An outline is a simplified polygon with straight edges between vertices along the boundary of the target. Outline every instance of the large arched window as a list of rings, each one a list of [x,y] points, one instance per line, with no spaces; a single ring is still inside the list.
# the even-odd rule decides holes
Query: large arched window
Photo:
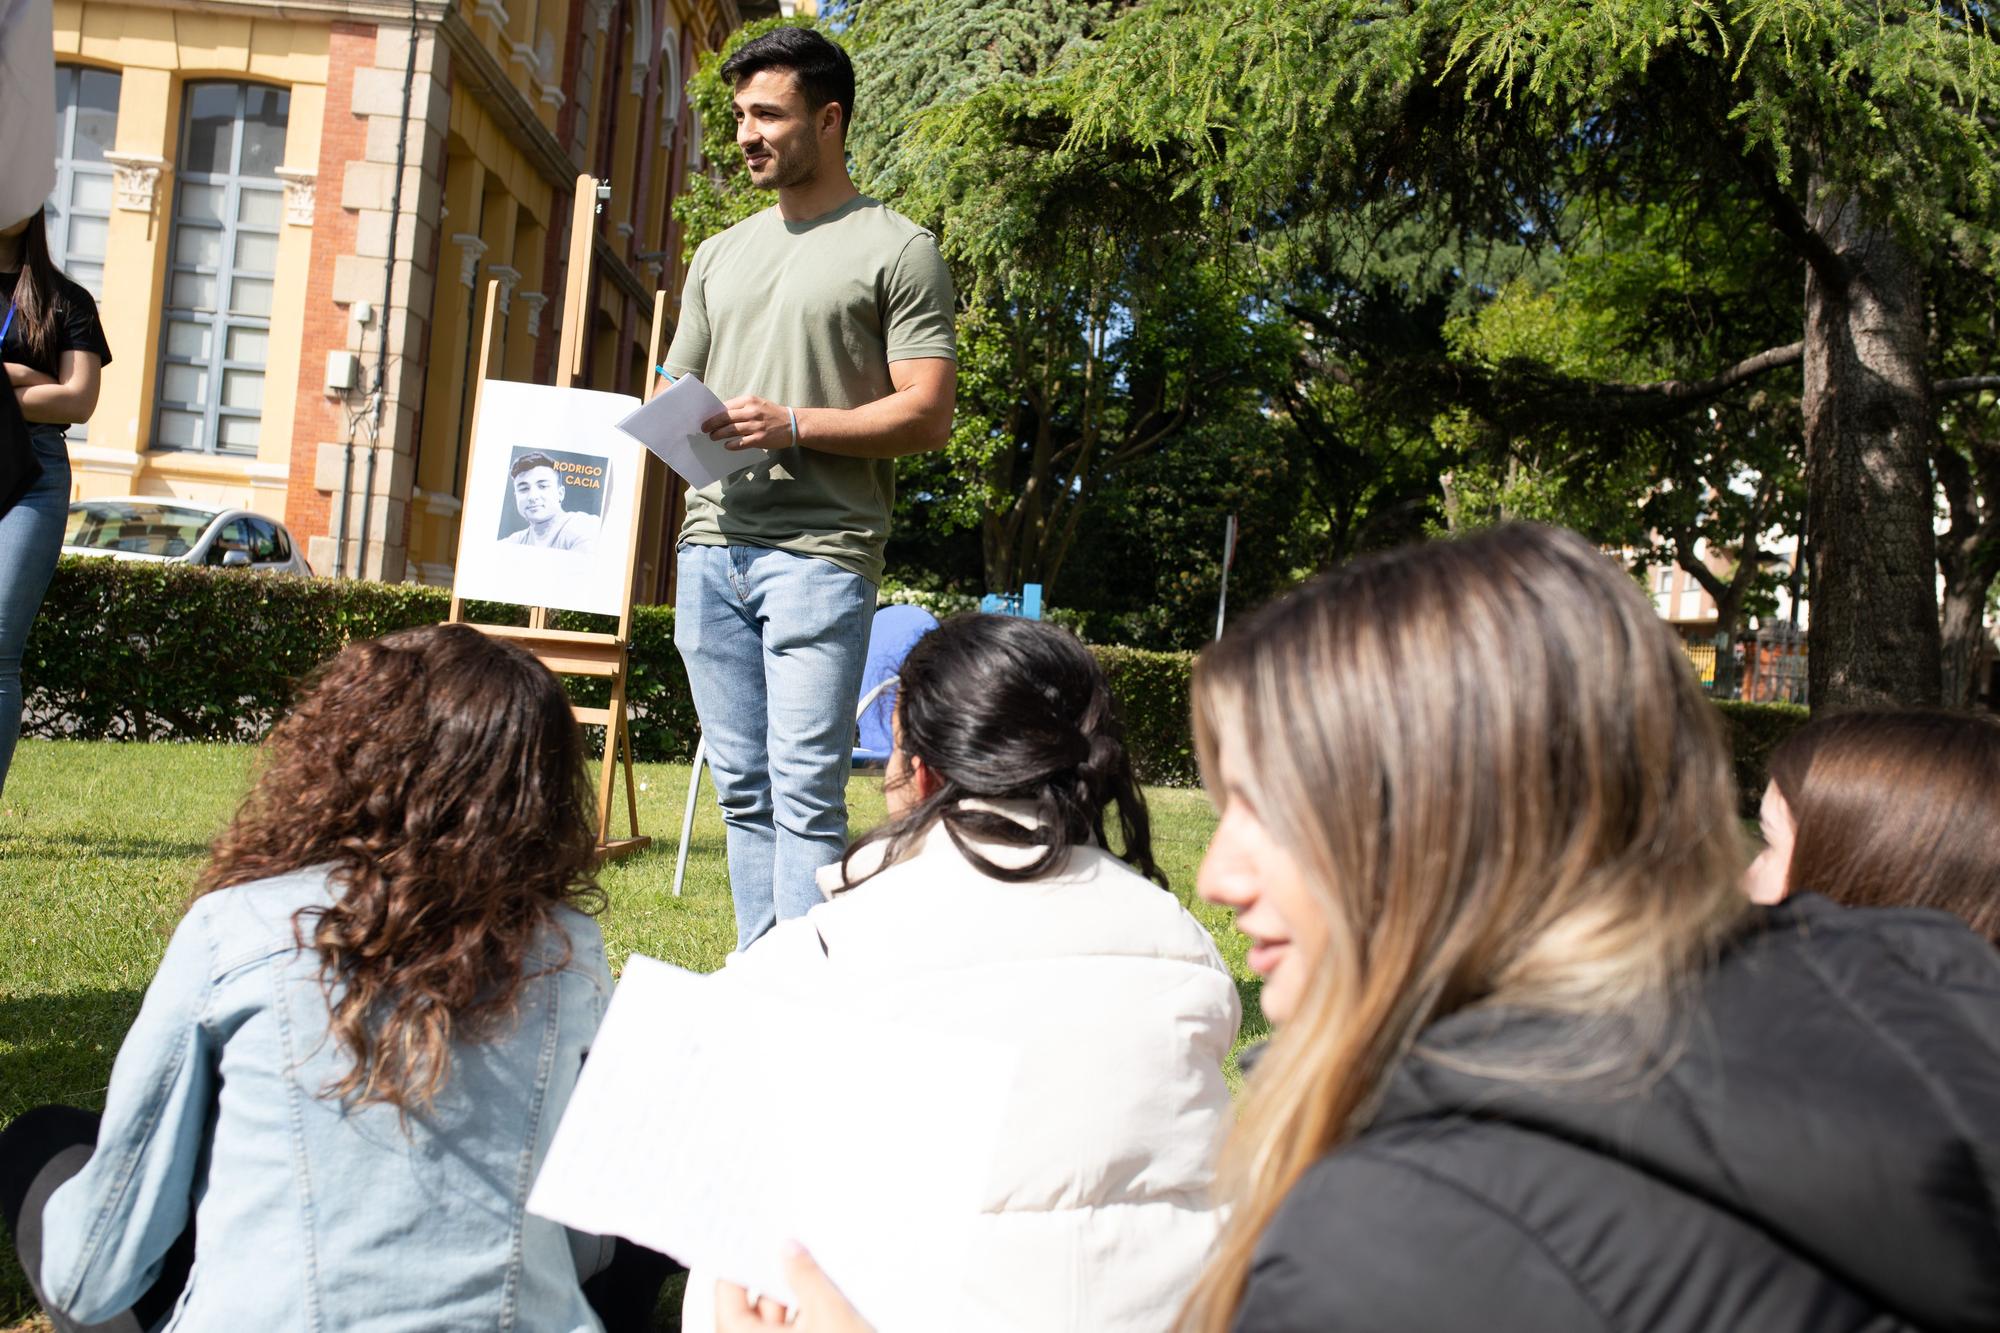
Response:
[[[254,454],[258,444],[272,300],[284,208],[282,183],[276,173],[284,158],[289,91],[245,82],[190,83],[185,92],[175,190],[154,448]]]
[[[663,141],[671,143],[673,129],[678,120],[681,106],[685,98],[680,71],[679,49],[681,37],[675,25],[670,21],[664,25],[660,48],[661,65],[660,130]]]
[[[55,71],[57,171],[56,183],[45,208],[49,249],[59,267],[101,302],[113,193],[113,168],[104,156],[114,145],[121,76],[115,72],[74,65],[59,65]],[[67,433],[70,440],[83,443],[88,435],[88,422],[70,426]]]
[[[52,257],[67,274],[102,301],[103,265],[107,244],[113,194],[113,168],[104,156],[114,145],[121,77],[116,72],[62,64],[55,72],[57,116],[57,181],[47,205],[48,240]]]
[[[649,56],[653,29],[651,0],[634,0],[629,93],[634,96],[642,96],[651,64]]]

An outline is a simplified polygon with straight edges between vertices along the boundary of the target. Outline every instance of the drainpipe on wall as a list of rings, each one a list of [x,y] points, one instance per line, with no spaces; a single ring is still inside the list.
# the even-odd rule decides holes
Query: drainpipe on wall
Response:
[[[342,400],[346,421],[343,472],[335,537],[336,546],[333,573],[335,577],[345,576],[345,560],[346,540],[351,500],[354,460],[354,436],[357,416]]]
[[[419,36],[418,0],[411,0],[410,36],[407,49],[406,72],[399,123],[382,304],[380,319],[374,409],[362,506],[361,529],[357,540],[356,577],[364,576],[380,437],[386,406],[386,371],[389,355],[389,327],[408,134],[415,77],[416,46]]]

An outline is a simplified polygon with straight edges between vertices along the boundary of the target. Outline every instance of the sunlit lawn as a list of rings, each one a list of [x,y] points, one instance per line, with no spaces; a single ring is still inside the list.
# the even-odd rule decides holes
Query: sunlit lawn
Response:
[[[34,1104],[55,1101],[100,1108],[111,1063],[202,863],[204,851],[243,793],[252,751],[244,747],[23,741],[0,806],[0,1124]],[[720,966],[734,939],[720,817],[706,788],[694,829],[683,896],[671,896],[673,854],[689,772],[681,765],[641,765],[640,826],[658,840],[650,852],[606,868],[601,880],[611,900],[603,921],[614,971],[635,950],[701,971]],[[1183,900],[1190,900],[1195,870],[1214,821],[1200,792],[1149,788],[1156,856]],[[1215,934],[1246,995],[1246,1038],[1262,1033],[1240,936],[1227,928],[1225,915],[1195,901],[1194,908]],[[0,1328],[28,1317],[35,1308],[9,1243],[0,1257]],[[860,774],[849,787],[855,829],[878,823],[884,813],[879,779]],[[672,1299],[663,1302],[661,1328],[677,1327]]]

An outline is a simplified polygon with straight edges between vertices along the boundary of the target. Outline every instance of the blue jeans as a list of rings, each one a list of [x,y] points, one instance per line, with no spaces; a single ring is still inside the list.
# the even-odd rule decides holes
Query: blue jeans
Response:
[[[30,435],[43,471],[24,496],[0,518],[0,791],[4,788],[19,732],[22,707],[21,665],[27,640],[54,571],[65,529],[70,487],[70,470],[63,426],[30,425]]]
[[[826,561],[764,547],[680,545],[675,633],[706,742],[708,764],[725,822],[730,883],[738,929],[738,950],[746,948],[777,921],[802,915],[821,900],[814,872],[843,855],[847,837],[845,791],[855,734],[854,720],[876,592],[867,580]]]

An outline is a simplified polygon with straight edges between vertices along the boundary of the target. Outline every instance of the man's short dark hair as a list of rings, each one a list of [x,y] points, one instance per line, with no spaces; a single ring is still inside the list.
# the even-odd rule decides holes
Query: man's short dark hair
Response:
[[[815,30],[790,26],[777,28],[744,44],[721,65],[720,75],[733,86],[766,68],[792,71],[812,112],[832,102],[841,108],[843,136],[851,125],[856,82],[851,59],[842,47]]]
[[[518,457],[510,467],[510,479],[534,468],[541,467],[555,470],[555,461],[546,454],[539,452],[531,452]]]

